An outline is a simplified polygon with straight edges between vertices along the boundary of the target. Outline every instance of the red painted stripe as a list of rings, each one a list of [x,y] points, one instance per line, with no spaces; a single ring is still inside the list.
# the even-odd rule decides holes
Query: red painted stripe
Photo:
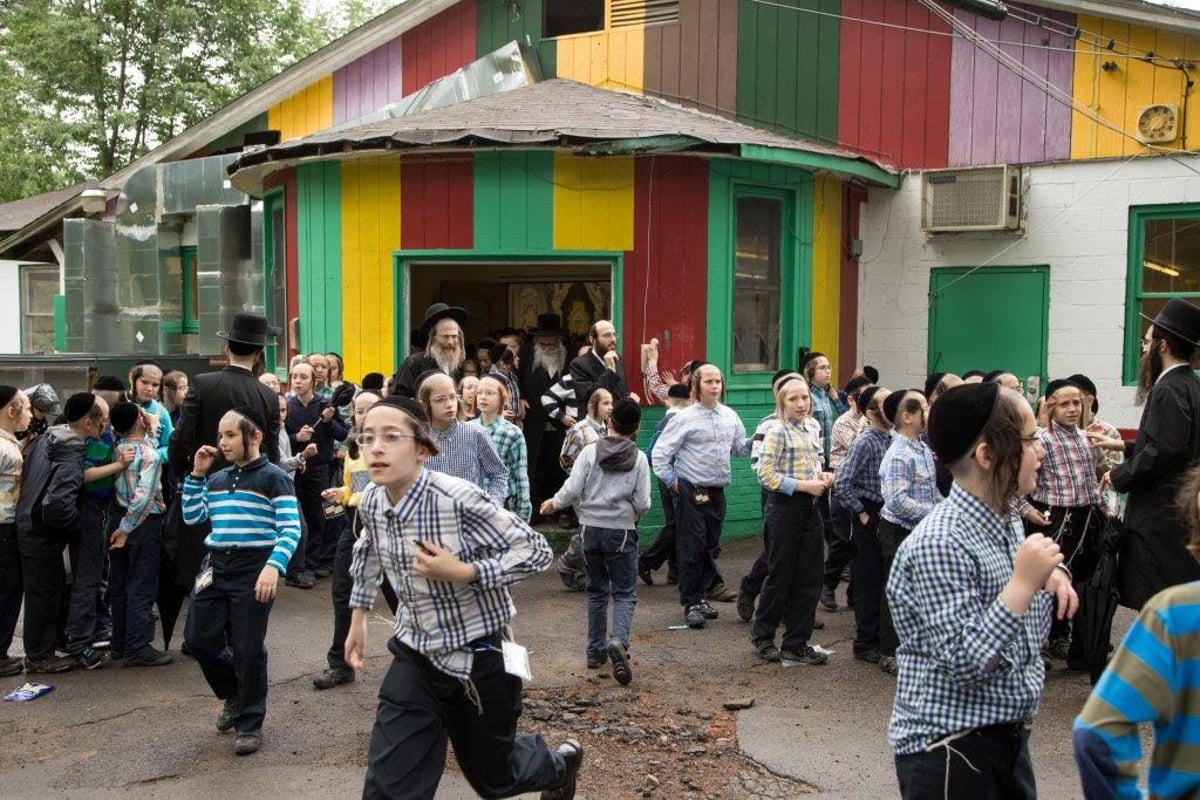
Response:
[[[401,163],[401,244],[404,249],[469,249],[473,247],[473,156],[458,156],[404,157]]]
[[[858,142],[861,117],[861,108],[858,101],[861,81],[861,56],[863,24],[850,20],[861,17],[863,0],[842,0],[841,6],[843,15],[839,53],[839,105],[838,144],[846,145]]]
[[[403,95],[407,96],[434,80],[449,74],[476,59],[476,24],[477,8],[475,0],[464,0],[402,35],[401,42]]]
[[[640,369],[640,345],[652,338],[660,339],[660,368],[676,372],[688,360],[703,357],[706,351],[706,321],[708,252],[707,241],[708,163],[701,158],[669,157],[639,158],[635,164],[634,249],[626,252],[623,274],[624,291],[622,345],[632,390],[644,396],[641,378],[632,377]]]

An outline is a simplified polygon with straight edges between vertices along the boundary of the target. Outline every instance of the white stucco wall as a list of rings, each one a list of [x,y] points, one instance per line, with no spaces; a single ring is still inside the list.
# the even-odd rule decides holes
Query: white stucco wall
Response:
[[[1200,156],[1185,158],[1193,169],[1166,158],[1067,163],[1029,167],[1025,234],[962,234],[927,236],[920,229],[921,175],[909,174],[898,191],[872,189],[861,219],[859,363],[871,363],[880,369],[882,383],[889,386],[922,386],[926,372],[929,272],[932,267],[990,264],[998,266],[1050,264],[1048,371],[1050,379],[1083,371],[1097,384],[1103,419],[1122,427],[1136,427],[1141,410],[1134,405],[1134,389],[1121,384],[1128,240],[1128,210],[1130,206],[1200,201]]]
[[[20,300],[19,262],[0,260],[0,353],[13,354],[21,352],[20,312]]]

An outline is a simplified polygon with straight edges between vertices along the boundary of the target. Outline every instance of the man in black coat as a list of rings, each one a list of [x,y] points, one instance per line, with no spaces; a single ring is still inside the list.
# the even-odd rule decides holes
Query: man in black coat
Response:
[[[575,390],[576,407],[582,410],[587,408],[588,399],[596,388],[607,389],[613,396],[613,402],[629,396],[640,404],[640,397],[629,392],[624,369],[617,351],[617,333],[609,320],[598,320],[590,327],[588,335],[591,349],[570,362],[570,373]]]
[[[1176,494],[1186,471],[1200,459],[1200,383],[1190,365],[1200,338],[1200,309],[1183,299],[1172,299],[1154,319],[1143,341],[1140,389],[1148,394],[1136,441],[1126,444],[1096,436],[1093,440],[1107,448],[1125,447],[1126,460],[1114,468],[1106,478],[1117,491],[1129,493],[1125,519],[1126,535],[1119,554],[1118,588],[1123,605],[1137,610],[1156,593],[1169,586],[1200,579],[1200,564],[1186,550],[1187,528],[1176,510]]]
[[[522,356],[523,373],[519,373],[524,410],[524,434],[527,444],[532,504],[536,514],[543,500],[554,495],[563,484],[565,475],[558,460],[565,434],[564,424],[550,418],[540,401],[543,393],[558,381],[566,368],[568,354],[562,338],[564,332],[558,314],[539,314],[536,328],[529,332],[532,343],[527,356]]]
[[[466,357],[463,330],[466,318],[466,310],[439,302],[427,307],[416,341],[424,343],[424,349],[407,356],[392,380],[391,394],[415,398],[417,379],[427,371],[441,371],[450,376],[457,385],[462,376],[461,368]]]

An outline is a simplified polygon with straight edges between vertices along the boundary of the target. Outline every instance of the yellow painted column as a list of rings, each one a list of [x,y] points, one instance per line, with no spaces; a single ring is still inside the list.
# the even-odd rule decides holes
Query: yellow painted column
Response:
[[[570,154],[556,153],[554,163],[554,248],[562,250],[601,250],[624,251],[633,249],[634,183],[634,157],[577,157]]]
[[[343,349],[347,375],[357,382],[365,373],[375,371],[389,373],[394,367],[394,282],[393,253],[400,248],[401,192],[399,158],[381,157],[343,162],[342,168],[342,267]]]
[[[815,178],[813,192],[812,307],[812,348],[826,354],[835,369],[834,380],[840,384],[842,375],[848,375],[854,368],[854,364],[841,364],[839,360],[841,206],[841,188],[838,179],[828,175],[819,175]]]

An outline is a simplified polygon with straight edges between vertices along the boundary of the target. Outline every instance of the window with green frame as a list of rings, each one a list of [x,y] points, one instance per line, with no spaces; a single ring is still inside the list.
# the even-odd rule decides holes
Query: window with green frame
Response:
[[[180,266],[182,282],[182,299],[181,332],[187,334],[198,334],[200,330],[198,315],[197,246],[182,246],[180,250]]]
[[[1170,298],[1181,297],[1200,303],[1200,203],[1130,207],[1126,317],[1123,380],[1128,385],[1137,382],[1141,339],[1150,325],[1141,315],[1153,318]]]

